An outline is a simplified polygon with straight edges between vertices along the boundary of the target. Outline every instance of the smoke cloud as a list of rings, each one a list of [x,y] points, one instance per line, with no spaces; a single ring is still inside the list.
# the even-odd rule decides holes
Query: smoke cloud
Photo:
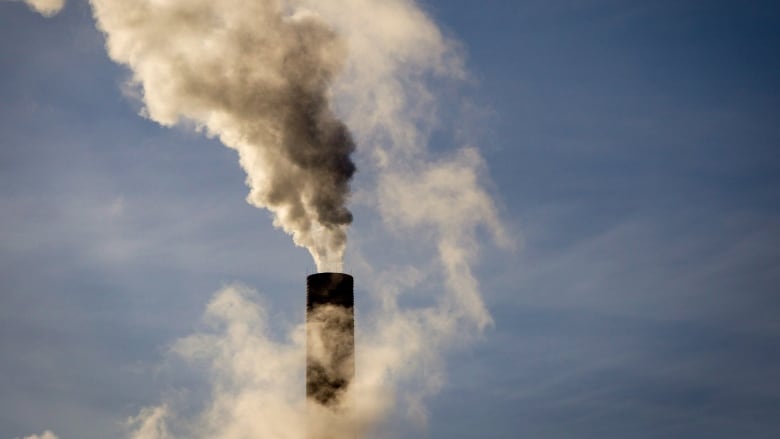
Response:
[[[346,206],[350,180],[356,169],[349,155],[356,149],[351,135],[344,124],[337,119],[329,103],[329,85],[342,67],[347,51],[346,45],[316,13],[276,0],[226,0],[222,1],[188,0],[154,1],[91,0],[98,26],[106,35],[108,51],[112,59],[131,68],[132,80],[144,104],[143,114],[166,127],[185,122],[193,124],[237,151],[250,188],[247,202],[273,212],[275,225],[291,235],[295,243],[310,250],[320,271],[340,271],[347,237],[346,230],[353,218]]]
[[[41,436],[37,435],[26,436],[20,439],[58,439],[58,435],[57,437],[52,431],[46,430],[40,435]]]
[[[168,408],[164,404],[163,406],[144,408],[137,417],[133,417],[128,420],[128,426],[134,431],[130,436],[131,439],[147,439],[151,438],[160,439],[170,439],[166,422],[166,418],[168,415]]]
[[[46,17],[51,17],[59,13],[63,8],[65,4],[65,0],[23,0],[27,5],[35,11]]]
[[[362,179],[352,203],[380,220],[368,233],[351,236],[351,270],[358,281],[356,293],[369,295],[363,303],[373,303],[372,313],[358,318],[355,381],[347,388],[346,401],[359,401],[347,416],[333,410],[305,407],[303,378],[306,331],[303,323],[290,328],[285,339],[276,341],[270,334],[266,308],[258,294],[237,284],[217,292],[206,310],[204,329],[173,344],[172,354],[207,372],[211,394],[198,410],[184,407],[175,399],[145,409],[128,421],[132,439],[207,438],[211,439],[272,438],[397,437],[385,421],[397,415],[426,424],[426,400],[446,382],[445,358],[449,350],[478,334],[492,323],[474,272],[482,243],[490,240],[504,249],[513,247],[486,186],[486,166],[477,149],[467,145],[448,155],[433,154],[428,146],[432,133],[441,127],[440,84],[456,84],[467,77],[458,45],[449,40],[414,0],[156,0],[91,0],[98,27],[105,33],[110,58],[129,67],[146,117],[163,125],[191,124],[237,151],[250,188],[249,203],[273,211],[275,223],[311,252],[320,271],[341,271],[347,232],[352,216],[346,205],[355,166],[350,158],[356,144]],[[395,256],[375,256],[363,250],[388,243],[411,251]],[[402,297],[415,293],[414,307],[402,306]]]

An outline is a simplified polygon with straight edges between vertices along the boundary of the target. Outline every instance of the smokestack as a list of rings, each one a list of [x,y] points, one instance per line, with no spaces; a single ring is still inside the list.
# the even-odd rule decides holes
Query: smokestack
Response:
[[[353,276],[341,273],[318,273],[307,276],[307,343],[306,392],[308,401],[337,411],[346,410],[347,402],[344,397],[348,387],[354,376],[354,313]]]

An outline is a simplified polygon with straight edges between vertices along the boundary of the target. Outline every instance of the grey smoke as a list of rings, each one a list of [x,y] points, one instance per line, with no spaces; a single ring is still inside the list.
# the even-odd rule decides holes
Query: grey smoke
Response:
[[[484,187],[486,166],[477,148],[465,144],[455,155],[433,155],[426,146],[440,109],[431,81],[456,81],[466,76],[457,48],[413,0],[90,0],[99,28],[105,33],[110,58],[129,67],[132,87],[143,104],[142,115],[165,126],[193,125],[236,151],[247,176],[250,204],[272,210],[275,224],[312,253],[320,271],[341,271],[348,223],[353,219],[346,207],[354,165],[350,158],[356,143],[336,114],[343,114],[360,146],[361,168],[367,175],[355,202],[380,218],[369,234],[358,236],[351,257],[352,271],[365,282],[361,288],[377,306],[376,314],[364,315],[354,363],[358,372],[343,398],[358,402],[350,419],[319,404],[307,409],[301,384],[307,330],[302,324],[289,329],[287,339],[277,340],[270,336],[268,312],[257,293],[235,284],[217,292],[205,311],[205,328],[172,344],[173,354],[207,370],[211,392],[201,411],[190,413],[173,399],[144,409],[128,420],[131,439],[238,439],[245,438],[302,439],[314,430],[338,437],[392,437],[392,432],[382,433],[382,423],[403,408],[403,415],[425,425],[426,400],[445,383],[444,353],[492,323],[473,269],[487,230],[495,245],[513,247],[491,195]],[[374,261],[360,249],[389,242],[421,252],[424,258]],[[419,308],[404,307],[402,295],[427,293],[431,294]]]
[[[282,2],[274,0],[242,1],[237,0],[215,1],[172,0],[164,2],[140,0],[130,2],[114,0],[91,0],[98,26],[105,34],[111,59],[131,67],[132,79],[144,104],[144,115],[165,126],[188,122],[219,138],[227,146],[237,150],[251,190],[246,200],[254,205],[274,212],[274,224],[293,236],[295,243],[308,249],[314,258],[320,271],[340,271],[347,237],[346,229],[353,217],[347,207],[350,180],[356,169],[350,157],[356,146],[348,129],[334,114],[329,102],[329,89],[346,56],[346,47],[333,30],[314,14],[301,9],[291,11]]]

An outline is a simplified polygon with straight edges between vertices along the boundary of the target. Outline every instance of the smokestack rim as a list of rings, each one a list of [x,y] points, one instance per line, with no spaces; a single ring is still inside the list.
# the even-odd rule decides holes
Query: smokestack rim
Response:
[[[354,307],[354,277],[346,273],[330,272],[314,273],[307,277],[307,312],[311,312],[314,308],[324,305],[335,305],[345,307],[350,309]]]

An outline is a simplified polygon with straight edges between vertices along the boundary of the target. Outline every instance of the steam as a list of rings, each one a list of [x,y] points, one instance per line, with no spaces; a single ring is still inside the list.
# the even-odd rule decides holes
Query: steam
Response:
[[[163,406],[144,408],[137,417],[129,418],[128,425],[134,430],[131,435],[131,439],[143,439],[147,438],[164,439],[170,439],[171,437],[168,433],[168,429],[165,421],[168,414],[168,407],[163,405]]]
[[[51,17],[59,13],[63,8],[65,4],[65,0],[23,0],[27,5],[35,11],[46,17]]]
[[[342,67],[347,51],[345,44],[322,19],[310,11],[275,0],[194,0],[91,0],[97,24],[105,32],[110,58],[131,68],[132,81],[144,103],[143,115],[165,126],[189,122],[238,152],[241,165],[247,173],[248,203],[274,212],[274,225],[291,235],[295,243],[309,249],[320,271],[341,271],[347,236],[346,229],[353,219],[346,206],[350,180],[356,168],[349,156],[355,148],[351,135],[344,124],[336,118],[329,103],[329,86]]]
[[[26,436],[20,439],[58,439],[58,435],[57,437],[52,431],[46,430],[40,435],[34,435]]]
[[[486,166],[476,147],[467,145],[448,155],[435,155],[426,146],[443,110],[435,83],[453,84],[468,77],[458,48],[412,0],[91,0],[98,27],[105,33],[110,58],[131,68],[131,82],[143,104],[143,115],[165,126],[192,125],[237,151],[250,189],[247,202],[272,211],[275,223],[312,254],[320,271],[342,271],[347,229],[353,218],[346,206],[355,166],[350,158],[357,142],[362,147],[356,153],[365,177],[352,202],[381,220],[370,233],[353,235],[351,254],[358,294],[367,293],[376,310],[358,319],[355,380],[347,389],[344,401],[357,401],[348,416],[320,405],[307,409],[302,392],[306,329],[302,323],[290,328],[284,340],[275,340],[269,333],[268,311],[257,292],[237,284],[218,291],[206,309],[203,329],[174,343],[170,353],[207,372],[211,393],[195,413],[173,400],[145,408],[128,420],[131,439],[237,439],[249,437],[284,439],[397,436],[383,427],[392,414],[426,424],[426,400],[446,382],[445,356],[455,345],[476,335],[492,323],[473,270],[486,237],[502,248],[513,247],[486,186]],[[414,251],[392,259],[374,257],[363,249],[375,247],[389,242]],[[414,308],[401,306],[401,297],[412,292],[426,297]]]

